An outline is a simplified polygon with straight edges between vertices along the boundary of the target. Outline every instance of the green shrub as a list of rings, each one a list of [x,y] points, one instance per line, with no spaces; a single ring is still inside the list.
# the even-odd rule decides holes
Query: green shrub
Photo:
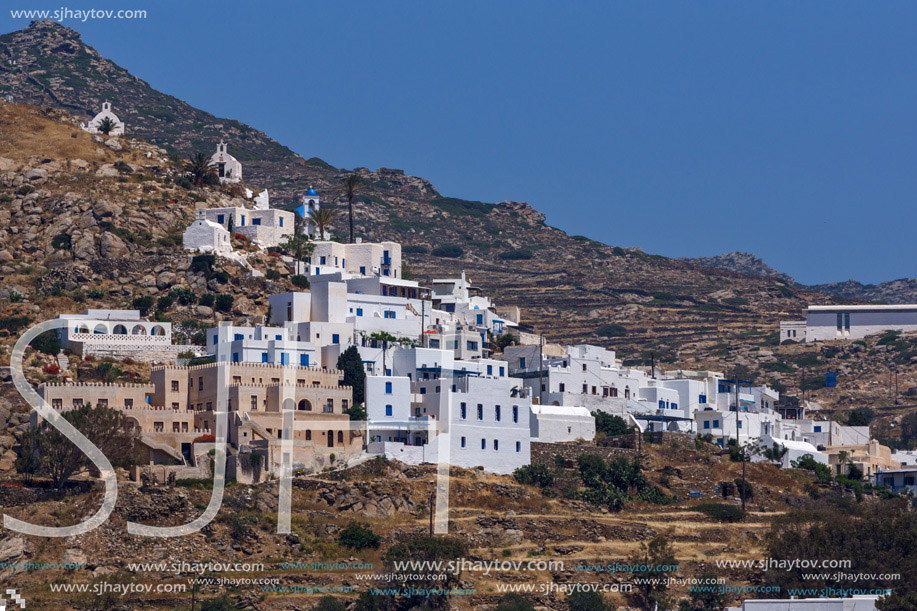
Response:
[[[199,300],[199,304],[203,306],[210,307],[214,307],[215,297],[213,294],[208,292],[201,295]]]
[[[566,597],[567,608],[571,611],[611,611],[613,608],[598,591],[582,589],[577,589]]]
[[[158,310],[165,311],[171,308],[174,300],[171,296],[166,295],[159,298],[156,305]]]
[[[302,289],[306,289],[310,287],[310,283],[308,277],[304,275],[300,274],[295,274],[290,279],[291,283],[296,287]]]
[[[203,254],[199,255],[195,255],[192,259],[190,267],[190,271],[193,273],[199,273],[210,274],[212,271],[216,262],[215,255],[211,254]]]
[[[279,280],[281,276],[280,272],[274,269],[268,269],[265,273],[266,279],[274,281]]]
[[[86,293],[87,298],[95,300],[103,299],[105,296],[105,292],[100,289],[89,289]]]
[[[600,411],[596,411],[591,413],[595,419],[596,426],[596,430],[607,436],[617,436],[633,433],[633,428],[628,425],[626,420],[619,416]]]
[[[745,516],[745,512],[739,507],[732,505],[717,503],[704,503],[691,508],[691,510],[703,513],[709,517],[722,522],[727,522],[731,523],[741,521]]]
[[[605,324],[596,329],[596,334],[602,337],[621,337],[626,335],[627,331],[624,326],[617,324]]]
[[[216,296],[214,303],[214,307],[217,311],[224,312],[230,312],[232,309],[234,298],[232,295],[223,293]]]
[[[850,412],[847,424],[850,426],[869,426],[875,415],[875,413],[869,406],[859,406]]]
[[[198,299],[195,291],[186,287],[178,287],[172,289],[170,296],[181,305],[193,305],[197,303]]]
[[[831,481],[832,477],[832,473],[829,466],[817,461],[810,454],[806,454],[796,460],[791,461],[791,468],[808,470],[814,473],[817,481],[825,483]]]
[[[142,315],[146,315],[153,306],[155,302],[154,298],[150,296],[140,296],[134,298],[132,302],[133,308],[139,310]]]
[[[60,250],[71,250],[71,235],[64,233],[60,233],[53,238],[51,242],[52,248]]]
[[[535,485],[544,488],[551,487],[554,483],[554,474],[546,464],[542,463],[534,463],[516,469],[513,474],[515,478],[519,483],[529,485]]]
[[[427,246],[423,245],[403,245],[402,248],[402,254],[425,254],[431,251]]]
[[[42,353],[55,356],[60,352],[60,345],[58,337],[54,330],[49,330],[38,335],[30,344],[32,348]]]
[[[747,501],[754,498],[754,494],[752,485],[746,480],[737,477],[734,481],[738,495],[743,498]]]
[[[377,549],[380,545],[381,540],[380,536],[374,533],[371,529],[368,524],[362,524],[352,520],[338,535],[338,541],[341,545],[358,550],[369,548]]]
[[[534,253],[531,249],[525,248],[521,248],[503,252],[499,254],[499,258],[505,260],[526,260],[534,258]]]
[[[36,191],[35,187],[29,184],[26,184],[19,187],[16,192],[19,195],[24,196]]]
[[[444,246],[439,246],[433,249],[431,253],[434,256],[444,258],[459,258],[464,254],[464,250],[460,247],[456,245],[442,245]]]

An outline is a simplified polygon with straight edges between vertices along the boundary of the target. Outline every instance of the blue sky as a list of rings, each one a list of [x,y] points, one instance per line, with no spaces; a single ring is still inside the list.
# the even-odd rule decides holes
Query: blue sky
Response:
[[[67,8],[145,8],[147,20],[64,21],[101,52],[155,87],[215,114],[248,122],[306,157],[318,156],[339,167],[394,167],[431,180],[442,194],[485,201],[522,200],[547,214],[549,224],[614,245],[633,246],[668,256],[702,256],[744,249],[807,284],[851,279],[872,282],[916,275],[917,242],[909,237],[915,222],[917,73],[917,4],[900,2],[618,2],[464,1],[127,2],[67,1]],[[11,8],[59,8],[39,0],[13,0]],[[3,32],[25,27],[4,14]]]

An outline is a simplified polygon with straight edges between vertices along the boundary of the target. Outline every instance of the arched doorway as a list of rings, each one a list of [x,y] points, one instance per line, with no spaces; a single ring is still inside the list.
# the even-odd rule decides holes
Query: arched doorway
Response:
[[[312,411],[312,406],[310,402],[306,399],[301,399],[298,404],[298,411]]]
[[[330,431],[327,431],[327,446],[330,447],[334,447],[334,438],[333,431],[328,430]]]
[[[127,330],[125,326],[121,324],[115,325],[115,326],[113,330],[113,334],[120,335],[125,335],[127,334]]]

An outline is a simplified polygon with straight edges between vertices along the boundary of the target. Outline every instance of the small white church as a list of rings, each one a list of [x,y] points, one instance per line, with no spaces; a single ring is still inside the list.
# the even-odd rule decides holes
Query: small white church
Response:
[[[109,131],[107,135],[112,136],[122,136],[125,132],[125,125],[111,110],[112,106],[110,101],[104,101],[102,107],[102,111],[97,114],[88,124],[81,124],[82,129],[92,134],[96,134],[100,133],[99,128],[102,123],[105,119],[109,119],[114,124],[114,128]]]
[[[211,165],[215,166],[219,178],[222,183],[239,183],[242,179],[242,165],[236,158],[228,153],[228,145],[222,141],[217,146],[217,151],[211,156],[210,161]]]

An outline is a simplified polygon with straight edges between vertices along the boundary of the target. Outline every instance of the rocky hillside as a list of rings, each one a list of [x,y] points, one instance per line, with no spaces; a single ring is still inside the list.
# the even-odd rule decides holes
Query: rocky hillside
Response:
[[[599,243],[581,236],[571,236],[547,224],[545,216],[522,202],[483,203],[442,196],[429,182],[394,169],[356,169],[367,185],[355,205],[357,232],[367,239],[395,239],[405,244],[406,261],[421,281],[467,271],[471,280],[504,305],[520,305],[525,321],[559,342],[591,342],[614,346],[633,359],[646,362],[653,351],[658,361],[688,361],[718,344],[747,345],[772,341],[778,318],[796,315],[807,302],[826,302],[825,296],[798,290],[785,280],[717,270]],[[35,22],[24,30],[0,36],[0,92],[12,92],[16,100],[63,110],[86,121],[105,99],[111,99],[129,131],[117,152],[72,129],[40,150],[40,138],[31,152],[11,145],[0,151],[10,165],[2,213],[10,217],[7,232],[26,236],[23,265],[65,266],[106,259],[109,266],[128,252],[137,266],[139,257],[178,253],[180,231],[192,216],[194,204],[232,198],[232,193],[189,192],[169,184],[174,166],[168,152],[209,151],[223,137],[243,163],[247,186],[270,188],[272,201],[289,207],[311,183],[331,202],[346,171],[295,154],[251,127],[215,117],[157,91],[84,44],[76,32],[51,22]],[[89,228],[77,224],[66,249],[56,248],[50,242],[75,220],[87,223],[96,222]],[[119,290],[136,292],[139,287],[124,283]],[[101,208],[117,210],[118,221]],[[341,214],[336,225],[342,230],[346,222]],[[146,278],[141,290],[154,290]],[[42,171],[55,178],[44,184]],[[114,163],[128,163],[130,173]]]
[[[871,302],[880,302],[892,304],[910,304],[917,303],[917,278],[904,278],[896,280],[888,281],[877,284],[863,284],[852,279],[845,282],[834,283],[811,286],[810,289],[834,296],[852,300]]]
[[[790,285],[796,284],[793,278],[787,274],[778,271],[770,267],[760,258],[752,254],[744,252],[733,252],[710,257],[682,258],[678,259],[693,265],[725,270],[747,275],[752,275],[778,279]]]

